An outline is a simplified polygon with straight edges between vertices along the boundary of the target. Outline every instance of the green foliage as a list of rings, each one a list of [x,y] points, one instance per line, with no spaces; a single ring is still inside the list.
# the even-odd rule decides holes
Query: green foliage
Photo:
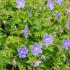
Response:
[[[9,62],[9,64],[13,64],[12,62],[14,58],[16,61],[17,66],[18,64],[19,70],[26,70],[26,67],[29,70],[70,70],[70,48],[67,50],[62,49],[62,47],[61,47],[63,39],[68,38],[70,38],[70,29],[69,31],[66,27],[66,24],[67,20],[70,20],[70,15],[69,17],[66,13],[66,9],[67,10],[70,4],[69,5],[70,0],[64,0],[64,4],[63,2],[61,6],[60,6],[55,3],[55,5],[54,3],[55,9],[52,11],[50,11],[47,7],[47,1],[49,0],[25,0],[26,4],[25,2],[25,7],[23,8],[17,9],[16,7],[17,3],[16,5],[16,0],[0,0],[0,70],[6,70],[6,66]],[[50,34],[52,34],[54,37],[54,44],[48,46],[48,48],[45,47],[42,42],[42,39],[45,33]],[[36,42],[43,45],[43,53],[38,55],[39,56],[35,56],[31,53],[31,49],[34,42]],[[26,45],[28,50],[29,50],[29,52],[26,58],[24,59],[19,59],[18,54],[17,52],[18,48],[23,47],[21,46]],[[33,66],[34,62],[41,58],[42,54],[43,55],[46,57],[46,61],[43,61],[40,65],[39,67],[35,68]],[[25,38],[24,33],[24,28],[27,23],[29,26],[29,35],[28,39]],[[55,15],[55,12],[58,11],[61,15],[60,19],[57,19]],[[53,0],[54,2],[56,1],[54,0]]]

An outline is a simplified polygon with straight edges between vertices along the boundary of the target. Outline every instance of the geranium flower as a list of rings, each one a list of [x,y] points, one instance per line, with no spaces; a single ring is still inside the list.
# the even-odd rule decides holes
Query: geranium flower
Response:
[[[54,2],[52,0],[48,0],[48,3],[47,3],[50,10],[53,10],[54,8]]]
[[[26,39],[28,37],[29,29],[27,24],[26,24],[24,30],[24,34]]]
[[[16,0],[17,6],[15,7],[19,9],[20,8],[24,8],[25,4],[25,0]]]
[[[58,19],[60,18],[60,15],[57,11],[56,14],[55,14]]]
[[[28,49],[27,51],[26,47],[22,47],[24,48],[19,48],[18,50],[18,54],[19,58],[25,58],[26,56],[27,53],[28,55]]]
[[[42,53],[42,46],[36,43],[35,42],[31,50],[31,51],[35,56],[39,54],[40,53]]]
[[[45,34],[42,40],[42,41],[46,47],[50,44],[53,44],[53,36],[51,35]]]
[[[66,29],[70,29],[70,21],[67,21],[66,27],[68,28]]]
[[[33,66],[36,67],[38,67],[41,63],[42,61],[39,60],[35,62]]]
[[[60,5],[63,3],[63,0],[56,0],[56,2],[59,6]]]
[[[67,49],[68,49],[68,48],[70,45],[70,38],[66,38],[68,39],[64,39],[63,42],[62,48]]]

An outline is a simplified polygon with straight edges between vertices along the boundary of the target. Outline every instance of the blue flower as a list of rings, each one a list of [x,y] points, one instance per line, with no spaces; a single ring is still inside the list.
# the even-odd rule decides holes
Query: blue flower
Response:
[[[33,66],[36,67],[38,67],[41,63],[42,61],[39,60],[35,62]]]
[[[60,5],[63,3],[63,0],[56,0],[56,2],[59,6]]]
[[[16,0],[17,6],[15,7],[19,9],[20,8],[24,8],[25,4],[25,0]]]
[[[19,58],[25,58],[26,56],[27,53],[28,55],[28,49],[27,51],[26,47],[22,47],[24,48],[19,48],[18,50],[18,54]]]
[[[42,41],[47,48],[49,44],[53,44],[53,36],[51,35],[45,34],[42,40]]]
[[[39,54],[40,53],[42,53],[42,46],[36,43],[35,42],[31,50],[31,51],[35,56]]]
[[[56,13],[56,16],[59,20],[60,16],[60,15],[57,11]]]
[[[25,38],[29,37],[28,36],[29,30],[28,25],[25,25],[24,32]]]
[[[70,21],[67,21],[67,26],[66,24],[67,29],[70,29]]]
[[[50,10],[53,10],[54,8],[54,2],[52,0],[48,0],[48,3],[47,3]]]
[[[70,48],[70,38],[66,38],[68,39],[64,39],[63,42],[62,48],[67,49],[68,49],[69,46]]]

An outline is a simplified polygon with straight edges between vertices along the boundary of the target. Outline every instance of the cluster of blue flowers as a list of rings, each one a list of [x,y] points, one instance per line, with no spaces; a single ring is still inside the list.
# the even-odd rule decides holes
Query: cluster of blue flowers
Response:
[[[48,45],[53,44],[53,35],[44,34],[44,37],[43,38],[42,41],[46,47],[48,47]],[[31,48],[31,52],[36,56],[37,56],[39,53],[42,53],[42,45],[38,44],[35,42],[32,48]],[[28,53],[28,51],[26,47],[23,47],[18,49],[18,56],[19,56],[19,58],[25,58]],[[62,48],[64,48],[64,49],[68,49],[68,47],[70,46],[70,38],[68,38],[63,40]],[[17,3],[17,6],[16,6],[17,8],[23,8],[25,6],[25,0],[16,0]],[[54,9],[54,2],[52,0],[48,0],[47,4],[50,10],[53,10]],[[24,29],[24,34],[26,39],[28,38],[28,34],[29,34],[29,27],[28,27],[28,24],[26,24]],[[56,4],[61,5],[63,3],[63,0],[56,0]],[[67,25],[66,25],[67,29],[70,29],[70,21],[69,20],[67,21]],[[60,18],[60,14],[58,12],[56,12],[56,16],[59,19]],[[69,11],[70,12],[70,11]],[[70,14],[70,13],[69,14]]]
[[[42,41],[47,48],[49,46],[47,45],[53,44],[53,35],[44,34],[44,36],[42,40]],[[40,53],[42,53],[42,45],[38,44],[37,45],[36,41],[31,49],[31,52],[36,56]],[[18,54],[19,58],[25,58],[26,56],[27,53],[28,55],[28,51],[26,47],[22,47],[24,48],[19,48],[18,50]],[[64,39],[63,42],[62,48],[67,49],[68,49],[68,48],[70,45],[70,38],[66,39]],[[25,38],[27,39],[29,32],[28,34],[29,30],[28,25],[25,25],[24,32]]]
[[[38,55],[40,53],[42,53],[42,45],[38,44],[35,42],[32,48],[31,47],[31,51],[35,56]],[[42,41],[47,48],[49,44],[53,44],[53,36],[51,35],[45,34],[42,40]],[[25,57],[28,52],[28,51],[24,46],[23,48],[19,48],[18,51],[19,58],[25,58]],[[29,31],[28,25],[26,23],[24,30],[24,34],[26,39],[27,39]]]
[[[39,54],[40,53],[42,53],[42,45],[38,44],[37,45],[36,41],[31,49],[31,51],[35,56]],[[42,40],[42,41],[47,48],[48,46],[48,45],[53,43],[53,36],[51,35],[45,34]],[[18,51],[19,58],[25,58],[25,57],[28,52],[28,51],[24,46],[23,48],[19,48]],[[26,25],[24,29],[24,34],[26,39],[27,39],[29,30],[28,27],[28,25]]]
[[[52,0],[48,0],[48,6],[50,10],[53,10],[54,8],[54,2]],[[63,0],[56,0],[56,4],[61,5],[63,2]]]

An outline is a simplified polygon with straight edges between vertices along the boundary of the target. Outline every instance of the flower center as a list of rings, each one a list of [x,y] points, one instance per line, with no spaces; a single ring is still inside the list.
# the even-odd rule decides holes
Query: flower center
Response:
[[[37,46],[36,48],[35,46],[34,50],[38,50]]]
[[[68,43],[65,43],[66,46]]]
[[[23,51],[21,51],[21,54],[23,54]]]
[[[49,42],[49,39],[48,38],[44,41]]]

